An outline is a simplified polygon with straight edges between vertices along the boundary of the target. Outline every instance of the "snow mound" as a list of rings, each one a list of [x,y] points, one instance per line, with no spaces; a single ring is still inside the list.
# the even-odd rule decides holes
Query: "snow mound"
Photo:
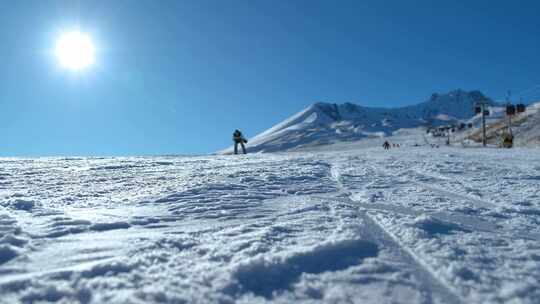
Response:
[[[427,215],[421,215],[414,220],[413,226],[414,226],[422,230],[429,235],[439,235],[450,234],[459,231],[464,232],[468,231],[458,225],[454,223],[443,221],[431,216]]]
[[[64,299],[69,299],[72,294],[69,290],[62,289],[55,286],[51,286],[41,289],[33,289],[26,293],[22,298],[23,302],[27,303],[44,302],[56,302],[60,301]]]
[[[0,214],[0,265],[8,262],[22,255],[23,255],[23,248],[28,244],[28,240],[23,233],[21,229],[17,224],[17,221],[6,215]]]
[[[91,278],[107,276],[113,277],[119,274],[123,273],[127,273],[133,270],[138,266],[138,262],[120,261],[110,261],[112,262],[98,264],[87,270],[81,272],[81,276],[87,278]]]
[[[1,264],[5,263],[19,256],[19,251],[15,247],[8,245],[0,245],[0,264]]]
[[[17,247],[22,247],[29,242],[28,241],[28,240],[18,237],[12,234],[7,234],[0,238],[0,244],[6,244]]]
[[[10,209],[27,211],[31,211],[36,205],[36,204],[33,200],[29,200],[17,198],[16,199],[12,199],[7,201],[2,204],[10,208]]]
[[[239,266],[233,275],[240,285],[241,292],[251,292],[256,295],[270,299],[278,292],[290,289],[294,283],[298,281],[303,274],[319,274],[324,272],[344,270],[352,266],[359,265],[365,258],[377,256],[379,250],[377,245],[368,241],[358,240],[344,240],[320,245],[309,251],[297,253],[284,257],[277,257],[275,256],[271,258],[259,257],[252,260]]]

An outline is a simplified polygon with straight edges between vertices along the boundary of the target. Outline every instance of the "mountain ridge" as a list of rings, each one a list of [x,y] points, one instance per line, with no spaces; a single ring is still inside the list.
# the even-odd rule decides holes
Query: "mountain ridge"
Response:
[[[368,107],[348,102],[342,104],[321,102],[314,103],[289,118],[252,138],[248,148],[248,152],[275,152],[289,150],[300,147],[325,145],[338,141],[351,141],[371,137],[385,137],[400,129],[424,126],[434,126],[467,120],[474,116],[474,105],[480,101],[484,101],[491,106],[497,106],[498,104],[478,90],[468,91],[457,89],[444,94],[434,93],[426,100],[418,104],[394,108],[374,107]],[[229,148],[220,153],[231,153],[233,149]]]

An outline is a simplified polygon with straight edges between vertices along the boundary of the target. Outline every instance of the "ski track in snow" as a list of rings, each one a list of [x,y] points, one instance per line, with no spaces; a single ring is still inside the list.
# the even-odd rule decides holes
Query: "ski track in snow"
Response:
[[[68,302],[85,303],[289,303],[293,302],[364,303],[538,303],[540,276],[540,168],[537,150],[474,150],[409,148],[385,152],[375,149],[249,155],[245,156],[81,158],[0,159],[0,303]]]
[[[393,248],[393,250],[398,252],[397,256],[407,264],[411,266],[415,269],[416,280],[420,282],[421,290],[425,293],[427,297],[423,302],[431,303],[435,302],[452,303],[461,303],[463,302],[451,286],[446,283],[439,280],[431,267],[427,265],[416,255],[408,248],[402,244],[396,236],[389,231],[379,222],[367,212],[362,212],[364,220],[368,223],[367,230],[371,232],[370,238],[378,238],[384,240],[386,247]],[[344,184],[343,178],[339,169],[333,166],[331,172],[333,177],[343,192],[349,190]],[[370,210],[370,205],[366,207]]]

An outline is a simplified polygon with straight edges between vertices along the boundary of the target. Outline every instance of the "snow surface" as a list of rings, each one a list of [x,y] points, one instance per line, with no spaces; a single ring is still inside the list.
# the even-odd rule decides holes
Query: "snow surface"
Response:
[[[380,148],[358,149],[365,143],[340,143],[315,152],[298,152],[228,156],[122,158],[0,158],[0,303],[60,302],[65,303],[364,303],[539,303],[540,293],[540,151],[532,149],[509,150],[406,147],[384,151]],[[400,130],[399,134],[406,144],[417,137],[412,130]]]

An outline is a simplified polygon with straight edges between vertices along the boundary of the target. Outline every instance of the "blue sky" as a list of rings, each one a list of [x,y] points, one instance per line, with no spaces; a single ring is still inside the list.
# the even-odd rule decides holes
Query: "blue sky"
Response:
[[[335,1],[245,0],[212,1],[148,0],[126,1],[25,1],[0,1],[0,156],[201,154],[215,151],[230,145],[232,131],[239,127],[249,138],[317,101],[352,102],[369,106],[400,106],[424,101],[434,92],[444,92],[458,88],[477,89],[494,98],[503,98],[509,88],[517,93],[540,83],[538,52],[540,48],[540,2],[536,1]],[[83,71],[75,72],[61,68],[54,55],[54,45],[61,33],[78,28],[92,37],[97,49],[95,65]]]

